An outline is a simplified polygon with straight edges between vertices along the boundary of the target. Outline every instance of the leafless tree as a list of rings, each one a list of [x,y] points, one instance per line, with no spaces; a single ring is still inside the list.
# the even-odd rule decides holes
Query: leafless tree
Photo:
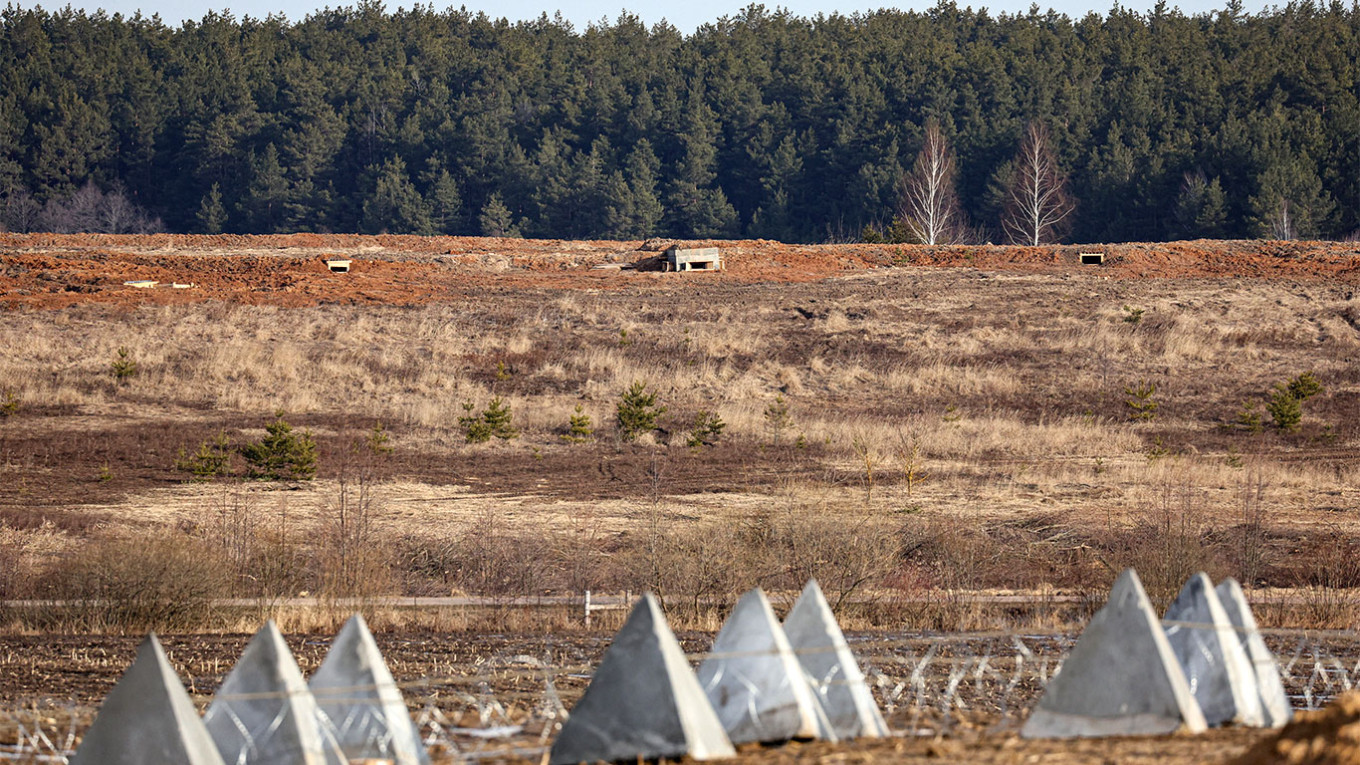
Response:
[[[1037,246],[1057,239],[1066,220],[1074,208],[1073,202],[1066,194],[1066,179],[1061,172],[1051,149],[1048,131],[1041,123],[1033,122],[1028,126],[1018,154],[1014,162],[1014,174],[1007,193],[1003,227],[1010,241],[1015,244]]]
[[[1271,239],[1284,241],[1297,239],[1294,218],[1289,200],[1281,199],[1273,212],[1268,218]]]
[[[15,187],[7,190],[0,198],[0,227],[11,232],[26,233],[37,229],[42,212],[42,207],[25,188]]]
[[[955,189],[956,170],[953,156],[937,122],[929,120],[926,125],[925,142],[910,173],[903,178],[899,206],[899,218],[918,242],[929,245],[958,243],[964,227]]]

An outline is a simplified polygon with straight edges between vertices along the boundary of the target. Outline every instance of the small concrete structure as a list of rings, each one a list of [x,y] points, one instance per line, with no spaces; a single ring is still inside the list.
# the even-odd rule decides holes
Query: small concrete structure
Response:
[[[139,647],[135,660],[107,696],[71,762],[77,765],[145,765],[149,763],[180,763],[184,765],[224,765],[223,760],[155,635],[151,632]]]
[[[204,722],[224,761],[238,765],[290,762],[299,765],[344,765],[346,761],[333,740],[323,739],[315,701],[288,647],[274,622],[270,619],[253,637],[217,692],[204,717]]]
[[[709,656],[699,667],[696,675],[732,743],[781,741],[791,739],[835,739],[834,733],[804,674],[803,670],[763,591],[756,587],[743,595],[717,635]]]
[[[731,757],[736,753],[669,627],[654,596],[649,593],[636,605],[606,652],[587,689],[571,711],[551,749],[549,765],[603,761],[636,761],[687,756],[698,761]]]
[[[817,582],[810,580],[783,623],[784,631],[808,678],[836,737],[842,739],[861,737],[884,737],[888,735],[887,727],[867,685],[865,679]]]
[[[1254,670],[1257,687],[1261,701],[1265,727],[1275,728],[1282,727],[1292,719],[1292,708],[1280,678],[1279,670],[1272,653],[1265,644],[1246,598],[1239,583],[1234,578],[1228,578],[1217,584],[1216,593],[1231,623],[1236,630]]]
[[[352,261],[348,259],[329,259],[325,261],[329,270],[334,273],[346,273],[350,271]]]
[[[1083,265],[1103,265],[1105,256],[1104,253],[1096,252],[1083,252],[1079,254],[1079,262]]]
[[[125,281],[123,285],[138,288],[146,289],[155,288],[159,282],[152,280],[132,280],[130,281]]]
[[[355,613],[337,635],[326,657],[309,682],[309,687],[316,701],[322,733],[331,735],[349,760],[379,760],[398,765],[428,765],[429,758],[400,693],[362,616]]]
[[[1207,724],[1213,726],[1229,722],[1256,727],[1264,725],[1260,696],[1251,662],[1207,575],[1202,572],[1190,577],[1163,617],[1166,635],[1202,710]]]
[[[1195,733],[1206,731],[1206,723],[1190,686],[1134,570],[1128,569],[1116,580],[1105,606],[1091,619],[1057,675],[1053,677],[1020,733],[1024,738],[1059,738],[1165,734],[1180,730]]]
[[[722,270],[723,263],[719,248],[715,247],[686,249],[677,247],[670,247],[664,251],[665,259],[664,271],[689,271],[698,270],[711,271]]]

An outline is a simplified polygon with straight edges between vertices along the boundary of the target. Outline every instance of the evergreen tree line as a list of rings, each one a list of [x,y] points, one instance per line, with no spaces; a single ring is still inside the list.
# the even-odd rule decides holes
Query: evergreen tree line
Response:
[[[461,10],[387,10],[377,2],[321,11],[299,22],[210,14],[175,28],[152,18],[8,7],[0,15],[0,223],[12,230],[132,230],[163,227],[173,231],[266,233],[304,231],[477,234],[567,238],[762,237],[791,241],[868,238],[919,240],[930,230],[951,241],[1025,241],[1041,223],[1045,240],[1116,241],[1206,237],[1345,237],[1360,229],[1360,5],[1297,3],[1251,15],[1234,0],[1218,12],[1188,16],[1160,5],[1147,14],[1120,9],[1075,19],[1052,12],[996,16],[943,3],[928,11],[800,17],[755,6],[684,35],[665,23],[648,27],[630,14],[578,31],[559,17],[514,24]],[[1043,175],[1060,206],[1017,226],[1018,190]],[[948,215],[923,227],[920,210]],[[943,194],[921,208],[924,187]]]

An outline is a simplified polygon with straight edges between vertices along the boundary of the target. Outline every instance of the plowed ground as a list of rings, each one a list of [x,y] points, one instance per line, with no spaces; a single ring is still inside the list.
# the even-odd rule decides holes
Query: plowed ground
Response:
[[[840,273],[903,265],[1047,272],[1090,269],[1115,278],[1182,277],[1313,278],[1360,283],[1360,244],[1309,242],[1205,241],[1097,246],[1010,247],[1006,246],[792,245],[763,240],[683,243],[695,246],[721,246],[727,266],[720,274],[662,274],[660,251],[672,242],[565,241],[448,237],[322,235],[224,236],[151,235],[147,236],[0,234],[0,306],[51,308],[91,302],[121,305],[166,304],[217,300],[256,305],[295,306],[346,304],[414,305],[460,299],[474,289],[558,288],[617,289],[638,284],[678,284],[683,277],[740,283],[812,281]],[[331,273],[324,263],[329,257],[354,260],[349,274]],[[1104,254],[1102,265],[1079,265],[1082,251]],[[155,288],[137,288],[124,284],[137,279],[159,282]]]

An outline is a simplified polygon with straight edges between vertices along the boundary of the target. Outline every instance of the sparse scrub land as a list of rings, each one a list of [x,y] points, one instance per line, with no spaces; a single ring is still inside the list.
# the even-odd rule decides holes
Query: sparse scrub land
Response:
[[[1333,594],[1350,575],[1331,558],[1299,552],[1360,543],[1360,403],[1360,347],[1350,286],[1320,281],[1103,279],[1104,273],[941,269],[914,266],[811,282],[658,280],[614,275],[605,290],[469,285],[457,302],[402,308],[337,305],[289,308],[210,302],[111,312],[99,305],[8,312],[0,328],[0,400],[20,401],[0,421],[0,584],[7,597],[55,597],[89,578],[73,561],[120,559],[99,592],[169,591],[131,577],[179,577],[181,570],[134,564],[162,548],[127,542],[147,534],[188,551],[175,566],[208,561],[223,575],[189,603],[222,595],[257,599],[267,611],[281,596],[476,595],[505,599],[538,593],[621,592],[659,586],[677,624],[711,627],[738,591],[757,583],[779,593],[817,575],[851,624],[950,628],[1065,624],[1085,613],[1080,603],[1006,612],[972,605],[958,593],[995,588],[1080,594],[1102,590],[1120,567],[1137,564],[1155,597],[1165,597],[1191,567],[1300,597],[1262,612],[1270,624],[1347,626],[1360,616],[1358,600]],[[132,603],[113,611],[79,614],[71,629],[214,628],[223,616],[192,610],[169,613]],[[109,350],[130,332],[159,341],[137,346],[135,386],[111,386]],[[1287,428],[1269,407],[1280,395],[1308,410]],[[8,614],[9,624],[50,627],[61,614]]]

